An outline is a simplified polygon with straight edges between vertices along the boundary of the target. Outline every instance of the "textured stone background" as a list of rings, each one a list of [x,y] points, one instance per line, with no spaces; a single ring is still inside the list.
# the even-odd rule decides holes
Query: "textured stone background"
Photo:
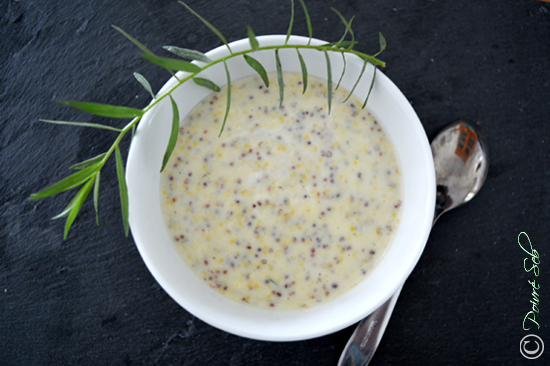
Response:
[[[99,228],[95,224],[93,204],[86,203],[67,240],[62,240],[64,222],[49,219],[63,209],[71,196],[65,194],[38,202],[27,201],[30,194],[67,175],[68,166],[107,150],[113,139],[111,132],[45,124],[37,121],[42,118],[104,122],[53,102],[58,99],[85,100],[143,108],[149,97],[131,75],[136,70],[147,77],[156,91],[170,75],[140,59],[139,50],[111,28],[111,23],[120,26],[160,54],[162,45],[171,44],[206,51],[220,44],[218,39],[174,0],[4,0],[0,2],[0,330],[0,365],[335,365],[353,327],[318,339],[289,343],[271,343],[243,339],[215,329],[187,313],[158,286],[142,262],[131,238],[123,235],[114,162],[102,172]],[[379,30],[385,35],[389,47],[382,57],[389,65],[383,70],[411,101],[430,139],[445,125],[463,117],[479,123],[487,134],[491,157],[490,172],[482,191],[472,202],[442,217],[434,228],[422,258],[407,282],[372,365],[506,365],[528,363],[519,353],[523,318],[530,309],[530,290],[517,237],[520,232],[527,232],[535,248],[541,253],[539,335],[550,346],[550,261],[549,208],[550,200],[550,3],[533,0],[444,1],[440,0],[368,0],[356,1],[307,0],[316,38],[336,41],[344,30],[330,7],[335,6],[347,18],[356,15],[353,25],[362,51],[376,53]],[[248,23],[259,34],[286,34],[290,10],[290,1],[270,0],[201,1],[188,0],[189,4],[219,28],[229,41],[245,37]],[[295,34],[307,35],[300,7],[296,9]],[[529,364],[549,364],[550,350]]]

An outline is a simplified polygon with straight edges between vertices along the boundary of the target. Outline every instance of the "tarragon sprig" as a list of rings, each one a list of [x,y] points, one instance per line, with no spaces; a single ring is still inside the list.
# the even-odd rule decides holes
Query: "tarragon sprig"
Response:
[[[65,239],[86,198],[92,191],[97,224],[99,224],[98,207],[100,172],[114,152],[119,187],[123,222],[126,236],[129,232],[129,214],[128,193],[125,177],[125,169],[119,146],[120,142],[129,131],[132,135],[144,115],[164,98],[170,98],[173,113],[171,133],[163,159],[161,171],[163,171],[176,144],[179,127],[180,117],[177,105],[171,95],[179,86],[191,80],[196,84],[217,93],[221,88],[210,80],[198,76],[202,72],[222,62],[225,70],[228,90],[225,114],[219,134],[223,133],[231,105],[231,77],[227,64],[228,60],[237,57],[243,57],[247,64],[258,73],[268,88],[269,81],[265,67],[251,55],[258,51],[273,50],[275,59],[281,107],[284,100],[283,68],[278,52],[283,49],[292,49],[296,51],[301,67],[304,94],[307,90],[308,82],[307,66],[299,50],[315,50],[323,53],[326,60],[329,114],[332,103],[333,81],[329,53],[340,53],[344,60],[343,69],[336,86],[337,90],[346,71],[345,54],[354,54],[363,60],[362,70],[346,100],[351,96],[361,79],[367,64],[374,66],[374,73],[368,93],[362,107],[365,107],[374,85],[377,66],[385,66],[385,63],[377,58],[387,45],[383,36],[379,33],[380,51],[372,56],[353,49],[357,42],[351,26],[353,17],[348,21],[336,9],[332,9],[337,15],[345,26],[345,31],[338,41],[315,46],[310,44],[313,36],[311,22],[304,0],[299,0],[304,13],[308,31],[309,40],[306,45],[288,45],[294,22],[294,0],[291,0],[291,17],[284,45],[261,47],[251,27],[247,27],[250,49],[238,52],[234,52],[221,32],[181,0],[179,3],[211,30],[227,47],[229,55],[218,59],[212,60],[201,52],[175,46],[164,46],[165,50],[180,58],[170,58],[157,55],[119,27],[112,26],[141,50],[143,59],[166,69],[177,79],[177,83],[162,95],[156,95],[145,77],[137,72],[133,74],[136,79],[153,98],[150,104],[142,109],[88,102],[70,101],[58,101],[61,103],[91,114],[109,118],[131,119],[122,129],[107,125],[83,122],[40,120],[49,123],[103,129],[118,133],[108,151],[69,167],[76,172],[30,196],[31,200],[41,199],[80,187],[78,191],[63,211],[52,219],[67,217],[64,232]],[[175,76],[177,71],[187,72],[184,76]],[[348,33],[352,40],[345,40]]]

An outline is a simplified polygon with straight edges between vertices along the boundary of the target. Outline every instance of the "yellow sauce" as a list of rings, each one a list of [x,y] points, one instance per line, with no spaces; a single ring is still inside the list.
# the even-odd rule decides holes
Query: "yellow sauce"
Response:
[[[307,92],[302,96],[301,74],[284,74],[285,96],[283,107],[279,108],[278,86],[275,75],[270,75],[270,89],[266,88],[259,77],[250,77],[233,82],[231,110],[222,136],[218,137],[226,106],[226,87],[202,101],[181,123],[177,145],[162,177],[161,203],[169,232],[185,261],[208,285],[233,299],[256,307],[286,310],[306,308],[335,297],[353,287],[367,275],[383,254],[398,223],[401,201],[401,178],[399,166],[391,143],[376,120],[353,98],[342,104],[348,93],[337,89],[333,95],[332,111],[328,114],[326,82],[310,77]]]

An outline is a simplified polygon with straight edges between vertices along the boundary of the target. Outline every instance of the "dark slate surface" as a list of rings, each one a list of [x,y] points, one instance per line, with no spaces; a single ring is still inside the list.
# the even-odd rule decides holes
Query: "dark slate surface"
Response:
[[[49,220],[69,202],[69,194],[33,203],[27,200],[31,193],[65,176],[70,165],[107,150],[114,136],[109,132],[43,124],[41,118],[104,122],[55,104],[56,99],[88,100],[143,108],[149,98],[131,75],[135,70],[147,76],[156,91],[168,78],[167,73],[141,60],[137,49],[109,27],[116,23],[159,54],[162,45],[173,44],[206,51],[220,44],[217,38],[173,0],[108,1],[94,0],[49,1],[5,0],[0,3],[0,329],[0,365],[335,365],[353,327],[318,339],[288,343],[271,343],[243,339],[215,329],[182,310],[156,283],[141,260],[132,240],[123,236],[114,163],[104,169],[100,196],[100,226],[96,228],[92,202],[86,204],[67,240],[62,241],[63,222]],[[550,221],[550,127],[550,3],[533,0],[444,1],[440,0],[382,0],[356,1],[308,0],[316,38],[336,40],[344,30],[329,7],[336,6],[348,19],[355,14],[354,29],[361,42],[357,49],[375,53],[379,30],[387,37],[388,47],[382,58],[389,63],[384,71],[411,101],[430,139],[445,125],[463,117],[481,124],[487,135],[491,156],[489,177],[479,195],[472,202],[442,217],[432,232],[424,254],[406,284],[372,365],[484,365],[549,364],[550,349],[535,361],[527,361],[519,354],[523,318],[531,308],[531,290],[527,281],[534,277],[523,269],[524,254],[516,243],[519,232],[526,232],[541,255],[539,330],[535,331],[550,346],[550,237],[547,226]],[[187,1],[232,40],[244,37],[247,23],[259,34],[286,33],[291,2],[275,0]],[[307,35],[300,8],[296,9],[295,34]]]

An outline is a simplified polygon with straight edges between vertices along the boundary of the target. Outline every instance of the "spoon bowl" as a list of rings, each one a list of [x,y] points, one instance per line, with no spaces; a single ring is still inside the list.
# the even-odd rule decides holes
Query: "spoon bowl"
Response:
[[[488,170],[488,157],[487,144],[479,126],[473,123],[461,120],[448,126],[440,132],[432,142],[431,147],[435,167],[437,188],[436,205],[434,223],[445,212],[461,205],[469,201],[478,193],[486,178]]]

